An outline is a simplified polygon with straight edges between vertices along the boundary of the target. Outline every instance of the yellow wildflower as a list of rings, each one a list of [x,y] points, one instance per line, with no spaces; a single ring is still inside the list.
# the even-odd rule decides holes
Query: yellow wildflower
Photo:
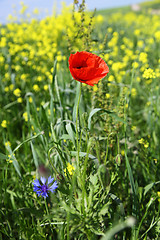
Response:
[[[137,69],[139,66],[138,62],[134,62],[132,65],[133,68]]]
[[[28,120],[28,116],[27,112],[24,112],[23,115],[24,120],[27,122]]]
[[[154,69],[149,68],[147,70],[146,68],[143,74],[143,78],[148,79],[157,77],[156,76],[156,75],[154,71],[152,70]]]
[[[110,94],[108,93],[106,93],[106,98],[109,99],[110,98]]]
[[[141,139],[137,141],[141,144],[145,143],[144,142],[144,139],[142,137]]]
[[[6,148],[7,146],[11,146],[11,145],[10,141],[8,141],[6,142],[5,143]]]
[[[33,86],[33,90],[36,92],[40,91],[40,89],[38,85],[36,84],[34,85]]]
[[[73,175],[73,172],[75,169],[73,165],[74,164],[67,163],[67,169],[67,171],[66,168],[64,170],[65,176],[67,176],[66,172],[67,172],[68,169],[68,171],[69,175]]]
[[[47,86],[49,85],[44,85],[44,90],[47,91],[49,87]]]
[[[3,120],[1,124],[1,125],[3,128],[7,128],[7,121],[5,120]]]
[[[13,93],[15,96],[20,97],[21,93],[21,90],[18,88],[14,90]]]
[[[137,91],[136,88],[132,88],[131,91],[131,96],[134,97],[137,95]]]
[[[136,126],[132,126],[131,129],[133,131],[137,130],[136,129]]]
[[[110,82],[114,81],[114,76],[112,75],[111,74],[108,78],[109,83]]]
[[[17,99],[18,103],[22,103],[23,101],[24,100],[20,97]]]
[[[94,84],[93,89],[94,92],[98,91],[98,89],[97,85],[95,85]]]
[[[29,102],[32,103],[33,101],[32,97],[30,95],[29,100]]]

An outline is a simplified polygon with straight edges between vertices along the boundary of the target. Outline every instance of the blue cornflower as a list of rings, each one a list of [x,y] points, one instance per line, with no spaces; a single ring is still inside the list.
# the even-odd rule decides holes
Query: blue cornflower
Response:
[[[41,177],[40,179],[42,183],[42,184],[40,183],[38,179],[35,179],[33,183],[33,191],[35,191],[36,192],[39,197],[40,195],[45,198],[48,197],[48,193],[50,190],[53,194],[54,190],[58,187],[57,181],[55,181],[50,187],[49,184],[51,184],[53,182],[54,178],[51,178],[51,175],[48,179],[48,182],[47,179],[45,177]],[[47,185],[46,183],[47,180]]]

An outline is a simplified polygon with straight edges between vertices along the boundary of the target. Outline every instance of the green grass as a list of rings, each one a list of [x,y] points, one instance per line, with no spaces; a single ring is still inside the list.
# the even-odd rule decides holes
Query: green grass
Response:
[[[1,186],[0,193],[0,239],[29,239],[80,240],[84,239],[94,240],[99,239],[103,240],[116,239],[120,240],[159,239],[160,233],[159,223],[160,199],[159,187],[160,165],[160,125],[159,121],[160,111],[160,89],[159,85],[160,69],[160,17],[151,15],[148,10],[135,13],[127,7],[97,11],[94,25],[91,17],[80,6],[71,13],[66,9],[57,17],[53,16],[39,22],[35,20],[23,22],[19,24],[13,23],[0,27],[0,135],[1,142],[0,149],[1,170],[0,175]],[[68,62],[69,54],[84,50],[95,53],[104,59],[109,67],[108,75],[93,87],[74,81],[69,71]],[[46,199],[37,196],[33,189],[33,179],[51,175],[58,183],[58,189]],[[75,13],[79,9],[79,15]]]

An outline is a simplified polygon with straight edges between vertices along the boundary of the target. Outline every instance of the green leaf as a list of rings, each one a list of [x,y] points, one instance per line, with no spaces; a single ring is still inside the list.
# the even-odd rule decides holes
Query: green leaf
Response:
[[[154,186],[155,186],[155,185],[160,183],[160,181],[155,182],[151,183],[144,187],[144,197],[148,191]]]
[[[31,141],[30,145],[31,143],[31,148],[33,156],[35,166],[36,166],[37,169],[39,165],[38,162],[37,154]]]
[[[135,219],[132,217],[128,217],[126,220],[119,223],[106,232],[105,235],[99,240],[111,240],[115,234],[125,229],[125,228],[132,227],[135,225]]]
[[[139,208],[138,197],[138,182],[137,184],[137,188],[134,182],[134,180],[131,168],[129,162],[126,152],[125,154],[126,164],[129,177],[129,180],[130,182],[133,195],[133,206],[132,213],[133,211],[133,216],[137,217],[138,212]]]
[[[72,141],[75,147],[76,143],[75,145],[75,139],[74,132],[72,128],[70,123],[69,122],[66,126],[66,129],[70,137],[70,138]]]
[[[125,213],[123,204],[119,198],[115,195],[111,193],[109,193],[109,195],[117,204],[118,205],[122,216],[125,216]]]
[[[99,213],[99,214],[104,216],[104,214],[105,216],[107,212],[108,214],[108,210],[110,206],[109,203],[106,203],[101,209]]]
[[[15,169],[20,177],[23,177],[21,175],[20,168],[19,164],[14,154],[14,153],[9,145],[7,145],[7,149],[9,152],[11,156],[10,159],[11,160],[13,161],[13,166],[14,164]]]
[[[25,140],[16,147],[13,151],[13,153],[19,149],[23,144],[28,142],[38,137],[39,136],[44,134],[44,132],[43,131]]]
[[[94,114],[100,111],[102,111],[108,114],[112,115],[112,117],[113,117],[117,120],[126,124],[126,122],[122,119],[116,115],[116,113],[110,111],[100,108],[96,108],[92,110],[89,115],[88,122],[88,128],[91,129],[91,119]]]
[[[8,156],[1,153],[0,154],[0,159],[7,159],[8,157]]]
[[[88,154],[85,152],[79,152],[79,156],[82,157],[84,157]],[[98,159],[94,156],[90,154],[87,156],[93,160],[97,160],[98,162]],[[77,156],[77,151],[72,151],[70,152],[72,156]]]
[[[52,81],[52,86],[51,84],[52,89],[54,89],[54,85],[56,73],[57,59],[55,59],[53,69],[52,78],[53,76]]]

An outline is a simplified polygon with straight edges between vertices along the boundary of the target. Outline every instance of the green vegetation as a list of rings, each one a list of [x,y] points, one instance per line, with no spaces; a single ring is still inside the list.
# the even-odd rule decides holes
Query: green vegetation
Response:
[[[74,1],[74,7],[63,6],[62,12],[59,16],[54,15],[40,21],[27,17],[26,6],[22,3],[21,14],[23,18],[19,24],[14,16],[10,16],[10,23],[0,27],[0,137],[1,141],[0,148],[1,171],[0,176],[1,186],[0,203],[0,239],[66,239],[89,240],[129,239],[133,240],[144,239],[151,240],[160,238],[160,192],[159,188],[160,180],[160,121],[160,88],[159,84],[160,74],[160,15],[151,14],[150,8],[159,2],[155,1],[150,4],[140,4],[145,7],[137,12],[130,11],[129,7],[118,9],[99,11],[95,14],[85,12],[84,1],[80,5]],[[109,67],[109,74],[96,85],[92,87],[78,82],[73,79],[69,71],[68,61],[70,54],[84,50],[92,52],[104,59]],[[52,175],[58,184],[58,188],[46,198],[37,195],[33,190],[33,181],[43,176],[47,178]],[[39,14],[37,8],[33,14]]]

